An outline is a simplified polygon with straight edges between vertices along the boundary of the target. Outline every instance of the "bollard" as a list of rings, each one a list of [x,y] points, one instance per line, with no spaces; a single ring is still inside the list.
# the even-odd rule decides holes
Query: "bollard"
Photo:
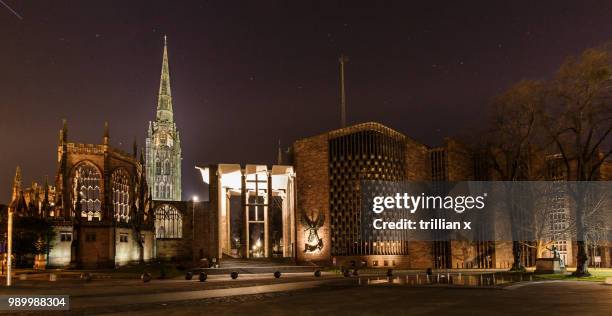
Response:
[[[185,274],[185,280],[192,280],[193,276],[193,272],[189,271]]]
[[[316,277],[320,277],[321,275],[321,271],[320,270],[316,270],[314,273],[315,278]]]
[[[416,274],[416,285],[420,284],[419,283],[419,274]]]
[[[431,283],[430,282],[429,274],[426,274],[427,282],[427,283]]]
[[[278,279],[279,278],[281,277],[281,272],[279,271],[275,271],[274,273],[274,277]]]
[[[493,284],[495,287],[496,283],[496,278],[494,273],[493,275]]]
[[[480,278],[480,286],[483,286],[484,285],[483,280],[483,276],[481,273]]]
[[[440,275],[441,274],[437,273],[437,283],[440,283]]]
[[[199,281],[201,282],[205,282],[207,279],[207,274],[205,272],[201,272],[199,275]]]
[[[142,282],[147,283],[151,281],[151,274],[150,274],[147,272],[146,272],[141,275]]]
[[[235,272],[231,272],[230,277],[233,279],[237,279],[238,277],[238,272],[234,271]]]

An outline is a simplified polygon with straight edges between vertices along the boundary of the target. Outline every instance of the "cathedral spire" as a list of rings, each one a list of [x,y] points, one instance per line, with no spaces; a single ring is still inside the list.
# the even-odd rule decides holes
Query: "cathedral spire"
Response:
[[[173,122],[173,117],[172,100],[170,82],[170,76],[168,59],[167,46],[167,38],[164,34],[164,45],[162,63],[162,67],[160,79],[160,85],[158,97],[157,109],[157,113],[156,115],[157,121],[164,121]]]
[[[22,177],[21,170],[20,166],[17,166],[15,175],[13,183],[13,195],[11,199],[16,200],[22,189]]]
[[[168,37],[164,36],[164,42],[162,64],[160,83],[155,121],[149,123],[145,145],[145,162],[147,183],[150,189],[151,194],[155,200],[176,201],[181,201],[181,145],[179,132],[173,118],[173,110],[172,97],[170,83],[170,77],[167,38]]]
[[[63,144],[67,142],[67,121],[68,120],[64,119],[62,121],[62,129],[60,130],[59,137],[59,143],[62,144]]]
[[[136,158],[138,154],[138,146],[136,137],[134,137],[133,144],[133,157]]]
[[[24,210],[28,207],[26,205],[22,188],[22,180],[21,167],[17,166],[15,175],[13,183],[13,192],[10,204],[9,205],[9,211],[15,212],[19,212]]]
[[[103,144],[105,145],[109,145],[110,136],[109,133],[109,128],[108,121],[105,121],[104,123],[104,127]]]

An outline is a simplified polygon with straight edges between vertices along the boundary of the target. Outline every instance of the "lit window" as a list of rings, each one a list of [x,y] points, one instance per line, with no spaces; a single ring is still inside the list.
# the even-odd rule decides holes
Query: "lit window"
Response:
[[[182,216],[180,212],[174,206],[167,204],[163,204],[158,207],[155,212],[155,220],[156,238],[182,238]]]
[[[129,176],[126,170],[121,168],[114,171],[111,178],[112,184],[113,200],[114,216],[116,221],[128,222],[130,218],[130,193]]]
[[[92,163],[86,162],[81,162],[75,169],[73,177],[73,185],[75,192],[78,192],[78,200],[74,203],[79,203],[80,205],[81,212],[80,216],[85,218],[89,221],[92,221],[94,217],[101,221],[101,198],[100,194],[101,180],[101,176],[99,171]]]

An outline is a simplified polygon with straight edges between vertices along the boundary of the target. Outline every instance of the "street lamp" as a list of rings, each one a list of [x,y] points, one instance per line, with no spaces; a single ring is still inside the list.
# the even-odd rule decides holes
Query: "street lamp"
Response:
[[[12,207],[9,207],[8,211],[7,230],[7,267],[6,286],[11,286],[12,276],[11,277],[12,269],[12,241],[13,219],[13,214]]]
[[[192,198],[192,240],[195,240],[195,203],[198,202],[199,199],[197,195],[194,195]]]

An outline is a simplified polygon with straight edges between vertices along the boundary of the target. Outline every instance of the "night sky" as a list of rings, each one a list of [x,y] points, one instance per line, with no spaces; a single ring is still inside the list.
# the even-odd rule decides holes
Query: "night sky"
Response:
[[[346,69],[348,123],[378,121],[429,145],[439,144],[444,136],[455,136],[482,125],[491,98],[519,79],[550,77],[565,58],[612,39],[612,3],[604,1],[430,1],[426,4],[386,1],[359,3],[355,1],[197,1],[34,1],[4,0],[22,19],[0,4],[0,173],[0,203],[8,203],[15,166],[22,166],[25,184],[55,177],[58,132],[63,117],[68,120],[69,142],[101,143],[104,121],[109,121],[112,145],[130,152],[135,136],[142,147],[148,122],[154,119],[161,66],[163,35],[167,33],[175,118],[182,136],[183,162],[183,199],[206,194],[194,165],[210,163],[274,163],[278,139],[286,147],[295,140],[339,127],[337,60],[342,51],[351,58]]]

